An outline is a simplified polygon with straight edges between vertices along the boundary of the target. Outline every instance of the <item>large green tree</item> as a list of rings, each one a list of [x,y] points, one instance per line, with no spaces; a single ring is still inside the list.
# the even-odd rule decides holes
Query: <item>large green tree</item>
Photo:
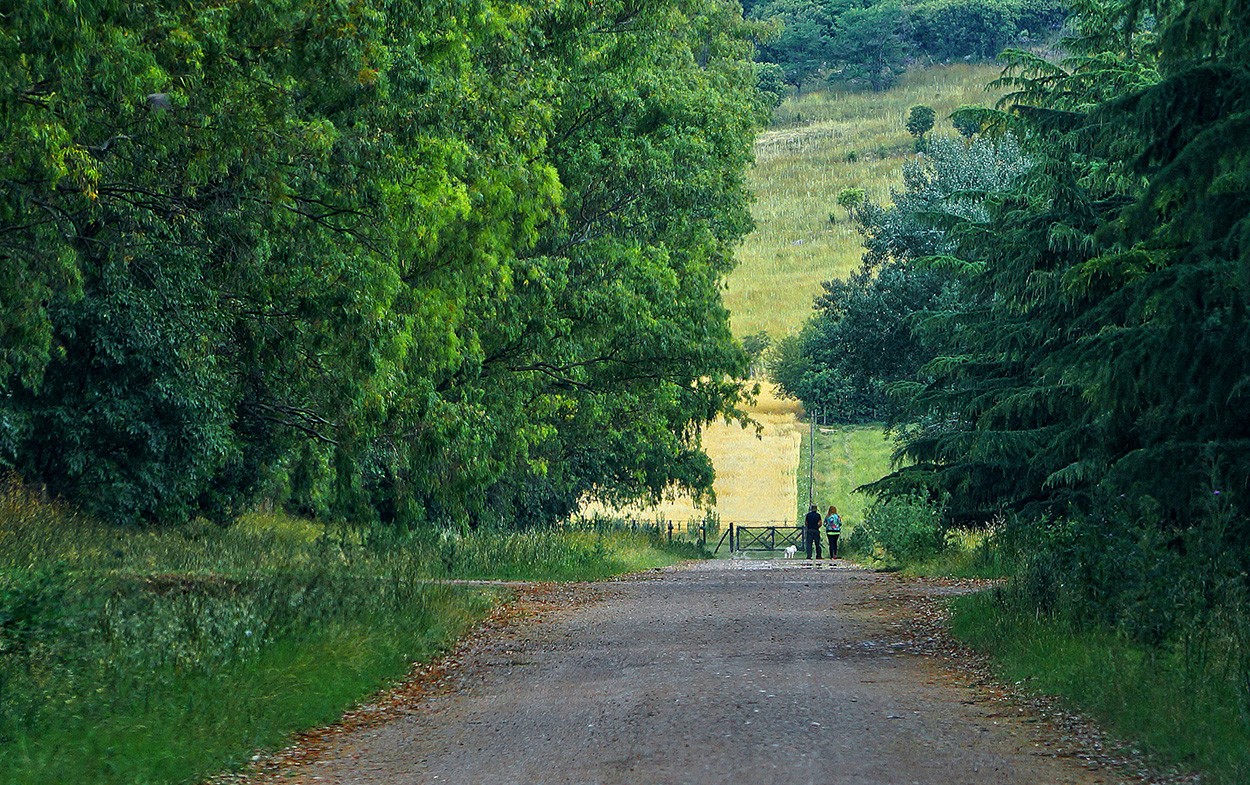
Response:
[[[583,444],[616,443],[619,449],[568,484],[554,484],[547,510],[568,510],[587,487],[609,485],[636,493],[678,482],[709,484],[695,435],[697,424],[733,407],[738,355],[728,335],[716,284],[745,225],[741,174],[760,107],[739,8],[719,1],[536,5],[478,0],[329,4],[307,0],[201,5],[165,0],[137,4],[88,0],[74,5],[28,2],[0,18],[0,293],[0,463],[112,520],[166,522],[206,513],[225,520],[265,492],[322,515],[473,518],[491,507],[490,488],[568,471],[556,435],[584,416]],[[595,389],[557,369],[590,369],[605,356],[617,364]],[[663,324],[673,338],[701,328],[703,340],[656,344]],[[616,416],[590,416],[589,400]]]
[[[476,359],[439,382],[439,399],[472,413],[472,438],[489,447],[475,467],[494,466],[484,496],[445,493],[455,482],[430,487],[430,503],[440,508],[468,505],[469,516],[534,522],[564,516],[589,495],[613,500],[655,498],[679,488],[700,494],[710,488],[712,468],[697,443],[700,425],[735,409],[746,358],[731,338],[720,292],[737,241],[750,227],[744,175],[754,131],[766,119],[766,97],[757,93],[750,38],[754,31],[732,2],[688,3],[677,12],[669,2],[553,6],[542,16],[543,50],[556,78],[552,139],[547,154],[565,190],[560,212],[539,229],[538,243],[518,260],[509,287],[471,313],[478,346]]]
[[[893,85],[906,69],[908,43],[904,36],[905,12],[901,4],[886,1],[846,9],[836,18],[829,36],[829,61],[833,75],[840,80],[851,83],[865,82],[876,92]]]
[[[1127,498],[1167,531],[1189,526],[1215,492],[1245,513],[1248,435],[1238,412],[1250,377],[1245,366],[1247,229],[1245,61],[1246,36],[1237,13],[1223,19],[1210,4],[1125,3],[1083,8],[1081,35],[1070,43],[1075,54],[1061,67],[1018,52],[1008,83],[1017,87],[1000,122],[1025,137],[1040,165],[982,219],[957,222],[947,232],[953,251],[933,260],[961,272],[964,286],[984,307],[927,322],[960,340],[929,367],[934,376],[917,398],[917,417],[934,424],[906,442],[913,479],[925,475],[959,494],[967,509],[1032,508],[1058,513],[1106,510]]]
[[[899,423],[907,417],[891,389],[927,378],[921,369],[947,346],[945,333],[923,329],[921,314],[952,312],[980,307],[960,286],[959,277],[937,265],[921,267],[916,261],[952,252],[956,245],[948,230],[955,221],[988,219],[988,201],[1003,193],[1030,170],[1031,162],[1012,135],[995,138],[979,138],[969,141],[941,135],[932,138],[927,150],[903,166],[903,188],[893,191],[890,206],[852,198],[846,202],[866,248],[862,267],[846,279],[825,282],[813,314],[791,351],[780,352],[773,371],[782,388],[833,419],[848,422],[871,420]]]

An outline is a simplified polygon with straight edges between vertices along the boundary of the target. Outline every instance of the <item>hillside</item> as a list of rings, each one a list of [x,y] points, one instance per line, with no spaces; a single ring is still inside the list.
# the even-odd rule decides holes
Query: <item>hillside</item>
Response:
[[[889,200],[891,188],[901,182],[901,165],[914,150],[904,122],[911,107],[923,103],[936,109],[940,131],[948,114],[962,104],[991,103],[997,98],[984,87],[999,74],[996,65],[961,65],[931,67],[907,74],[897,87],[880,93],[815,91],[785,101],[776,111],[772,128],[760,135],[755,144],[756,162],[750,173],[755,227],[738,252],[739,266],[730,277],[725,299],[738,337],[766,330],[774,339],[796,330],[808,316],[821,282],[844,275],[860,264],[860,236],[843,215],[829,221],[837,192],[846,187],[863,187],[875,200]],[[807,428],[797,421],[803,410],[797,402],[780,399],[766,386],[751,413],[761,426],[759,433],[718,422],[705,429],[702,442],[717,469],[715,512],[727,523],[785,521],[807,502]],[[817,501],[840,506],[849,525],[860,521],[866,501],[850,491],[888,471],[891,445],[876,427],[824,428],[818,436],[815,466]],[[611,511],[595,505],[588,514],[615,512],[645,519],[662,518],[679,522],[703,517],[703,512],[684,497],[656,507]]]
[[[888,201],[891,187],[899,184],[902,161],[912,153],[912,140],[904,125],[909,108],[922,103],[936,109],[938,131],[947,126],[945,117],[964,104],[992,104],[999,95],[984,88],[1000,71],[994,64],[936,66],[906,74],[897,87],[880,93],[811,92],[785,101],[777,110],[772,128],[758,137],[750,182],[755,199],[752,211],[756,226],[737,253],[738,267],[729,279],[725,300],[731,312],[733,330],[739,337],[766,330],[774,339],[796,330],[807,316],[822,281],[842,276],[858,265],[861,253],[859,236],[843,214],[831,223],[837,193],[845,187],[863,187],[874,200]]]

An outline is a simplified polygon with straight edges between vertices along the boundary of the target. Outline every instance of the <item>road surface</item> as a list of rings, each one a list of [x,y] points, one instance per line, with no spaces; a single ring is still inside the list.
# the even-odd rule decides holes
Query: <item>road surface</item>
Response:
[[[687,783],[691,785],[1084,785],[1119,782],[1116,772],[1056,753],[1045,737],[1054,730],[1024,710],[991,701],[964,685],[940,660],[920,654],[900,592],[906,582],[837,561],[777,560],[704,562],[617,581],[554,590],[559,598],[531,603],[530,611],[477,637],[421,685],[386,701],[385,721],[356,722],[268,765],[266,781],[366,785],[638,785]]]

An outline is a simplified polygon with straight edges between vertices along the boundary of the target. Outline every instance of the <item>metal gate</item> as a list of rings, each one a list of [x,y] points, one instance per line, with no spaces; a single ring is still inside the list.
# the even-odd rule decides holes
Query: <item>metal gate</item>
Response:
[[[735,525],[732,521],[718,543],[713,553],[717,552],[727,538],[730,552],[750,551],[755,552],[769,552],[781,550],[793,545],[799,550],[803,550],[803,527],[799,525]]]

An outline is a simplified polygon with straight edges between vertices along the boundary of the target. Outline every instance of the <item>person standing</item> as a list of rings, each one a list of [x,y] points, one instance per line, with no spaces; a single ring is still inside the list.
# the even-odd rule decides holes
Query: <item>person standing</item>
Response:
[[[813,504],[806,516],[804,522],[804,546],[807,560],[812,558],[814,544],[817,559],[822,559],[820,536],[820,529],[822,517],[818,510],[817,505]]]
[[[838,541],[840,534],[842,522],[840,516],[837,512],[836,506],[830,506],[824,521],[828,542],[830,558],[837,558],[838,552]]]

